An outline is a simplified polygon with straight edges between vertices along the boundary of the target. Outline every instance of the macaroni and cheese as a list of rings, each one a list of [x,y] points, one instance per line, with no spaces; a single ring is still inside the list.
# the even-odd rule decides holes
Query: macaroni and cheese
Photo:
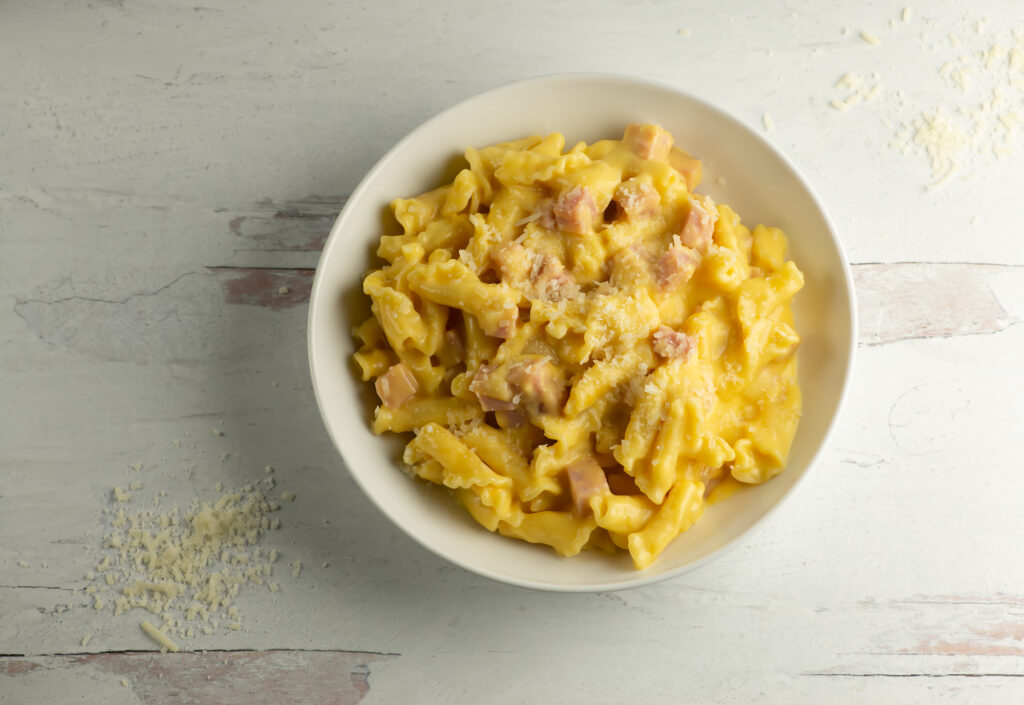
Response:
[[[403,234],[382,236],[377,253],[387,264],[369,273],[362,284],[374,314],[354,331],[362,345],[354,356],[364,380],[373,379],[381,401],[373,419],[373,432],[414,432],[403,457],[414,475],[449,488],[478,524],[504,535],[550,546],[567,557],[587,548],[628,551],[637,569],[649,566],[674,538],[699,519],[711,490],[726,477],[744,483],[763,483],[782,470],[802,409],[794,357],[799,341],[789,303],[804,282],[799,268],[785,258],[786,237],[779,229],[759,225],[750,231],[731,208],[694,192],[701,178],[701,163],[674,146],[672,135],[657,125],[630,124],[622,139],[577,144],[566,151],[561,133],[466,150],[466,165],[449,185],[391,204]]]

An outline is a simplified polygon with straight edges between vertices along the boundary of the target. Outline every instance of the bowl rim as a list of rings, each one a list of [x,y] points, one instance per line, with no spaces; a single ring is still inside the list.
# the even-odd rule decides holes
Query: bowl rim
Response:
[[[307,320],[307,354],[312,388],[322,423],[344,467],[366,497],[400,530],[429,552],[472,573],[503,584],[547,592],[576,593],[607,592],[640,587],[675,578],[725,555],[763,529],[781,506],[792,496],[829,446],[848,400],[856,362],[858,343],[858,310],[851,267],[835,224],[818,194],[789,157],[751,126],[725,110],[691,93],[660,80],[613,72],[559,72],[508,82],[464,98],[444,108],[409,131],[381,156],[359,181],[335,220],[318,258],[310,292]],[[364,485],[360,475],[351,468],[341,439],[336,437],[328,421],[317,377],[318,362],[314,342],[314,322],[324,286],[324,264],[352,210],[381,170],[416,137],[453,112],[463,110],[474,103],[487,101],[502,93],[580,81],[600,81],[634,87],[640,86],[675,95],[698,105],[718,118],[752,135],[758,142],[787,167],[820,213],[837,253],[841,267],[848,306],[850,342],[841,386],[833,414],[818,445],[801,473],[786,492],[757,519],[725,545],[695,560],[656,574],[640,571],[616,581],[569,584],[526,579],[497,573],[466,561],[431,543],[406,528],[401,518]]]

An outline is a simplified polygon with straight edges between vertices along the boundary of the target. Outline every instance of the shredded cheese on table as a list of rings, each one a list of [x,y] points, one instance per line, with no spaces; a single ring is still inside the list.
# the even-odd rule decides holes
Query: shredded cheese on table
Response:
[[[222,483],[216,483],[216,497],[195,500],[184,508],[178,505],[162,508],[159,499],[167,493],[161,490],[151,501],[134,506],[132,493],[114,487],[110,497],[114,506],[104,510],[110,526],[102,541],[103,556],[84,577],[90,582],[83,591],[92,598],[91,607],[98,611],[110,610],[115,616],[140,607],[161,620],[159,626],[143,620],[142,630],[169,652],[180,650],[171,636],[189,640],[198,634],[210,634],[223,623],[226,630],[242,630],[241,615],[236,600],[245,586],[266,586],[275,593],[280,587],[269,580],[279,551],[261,546],[266,532],[280,527],[280,519],[269,515],[280,507],[267,499],[263,492],[277,484],[271,466],[267,466],[264,479],[224,493]],[[130,483],[131,490],[142,490],[143,482]],[[91,635],[82,638],[82,646],[88,645]],[[284,492],[282,496],[294,500],[294,493]]]

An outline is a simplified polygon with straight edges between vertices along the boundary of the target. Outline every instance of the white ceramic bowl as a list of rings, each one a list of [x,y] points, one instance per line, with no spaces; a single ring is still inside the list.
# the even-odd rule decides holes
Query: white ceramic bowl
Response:
[[[849,383],[855,347],[855,308],[850,271],[833,227],[821,203],[788,160],[746,125],[706,103],[667,86],[624,76],[577,74],[545,77],[507,85],[466,100],[431,119],[403,139],[374,166],[353,193],[335,223],[320,259],[312,289],[309,316],[309,353],[313,387],[326,428],[355,480],[379,509],[420,544],[452,562],[489,578],[519,586],[558,591],[595,591],[637,586],[674,576],[707,562],[762,521],[808,472],[829,437]],[[369,428],[375,399],[371,384],[359,381],[350,357],[354,351],[351,329],[369,314],[360,285],[381,232],[383,211],[393,198],[416,195],[441,184],[447,167],[469,146],[482,146],[527,135],[563,132],[569,143],[619,137],[629,122],[658,122],[674,135],[678,144],[703,160],[705,177],[701,191],[732,206],[748,225],[763,223],[781,227],[789,237],[790,255],[806,275],[805,290],[795,299],[794,312],[803,341],[798,360],[805,407],[785,471],[769,482],[709,507],[693,528],[675,540],[649,569],[637,572],[626,554],[612,558],[598,551],[571,558],[558,557],[551,549],[492,534],[479,526],[442,491],[410,479],[399,468],[402,439],[374,436]]]

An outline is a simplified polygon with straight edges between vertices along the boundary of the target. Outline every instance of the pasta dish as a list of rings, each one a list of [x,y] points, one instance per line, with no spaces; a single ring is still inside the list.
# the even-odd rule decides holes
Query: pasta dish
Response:
[[[789,303],[804,283],[800,269],[786,258],[786,236],[779,229],[762,225],[749,230],[732,209],[695,192],[702,176],[702,163],[675,146],[672,135],[657,125],[630,124],[621,138],[567,147],[561,133],[466,150],[466,165],[449,185],[391,204],[402,234],[381,236],[377,253],[385,263],[363,279],[373,315],[354,331],[361,344],[354,357],[364,381],[373,379],[381,402],[374,413],[373,432],[412,433],[403,460],[415,477],[447,487],[478,524],[509,537],[548,545],[565,557],[589,548],[627,552],[641,570],[701,516],[710,493],[721,481],[761,484],[783,470],[802,407],[795,366],[799,339]]]

